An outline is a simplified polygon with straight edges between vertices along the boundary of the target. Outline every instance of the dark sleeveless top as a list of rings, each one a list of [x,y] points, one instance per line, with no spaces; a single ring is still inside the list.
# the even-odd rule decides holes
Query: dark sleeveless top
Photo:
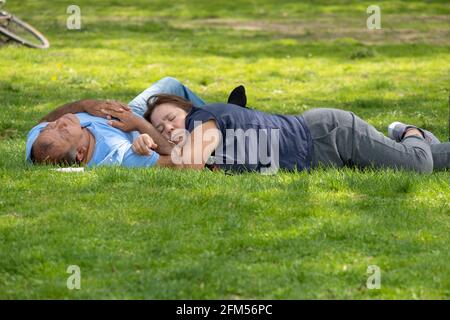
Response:
[[[311,165],[312,150],[313,146],[310,132],[302,115],[296,116],[271,114],[230,104],[209,104],[199,107],[193,107],[187,116],[185,122],[186,128],[190,133],[197,126],[210,120],[215,120],[222,136],[221,142],[213,154],[214,162],[220,169],[236,171],[263,171],[276,169],[299,170],[309,169]]]

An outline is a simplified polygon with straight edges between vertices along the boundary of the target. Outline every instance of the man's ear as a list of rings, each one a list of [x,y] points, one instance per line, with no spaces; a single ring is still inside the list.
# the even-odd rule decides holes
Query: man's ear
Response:
[[[87,148],[85,147],[78,147],[77,149],[76,158],[77,162],[82,162],[85,158],[87,155]]]
[[[245,90],[245,87],[242,85],[239,86],[233,89],[229,96],[228,101],[229,104],[234,104],[242,107],[246,107],[247,101]]]

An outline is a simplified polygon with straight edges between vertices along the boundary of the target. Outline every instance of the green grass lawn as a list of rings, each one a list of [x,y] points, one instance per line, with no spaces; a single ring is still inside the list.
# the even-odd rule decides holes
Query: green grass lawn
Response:
[[[82,31],[66,31],[66,9],[73,1],[8,0],[7,9],[45,32],[53,46],[44,52],[15,46],[2,46],[0,55],[0,298],[78,299],[82,298],[289,299],[319,298],[342,299],[450,299],[449,235],[450,219],[450,172],[440,172],[427,175],[389,171],[320,170],[310,173],[282,173],[271,177],[256,174],[226,175],[222,173],[144,169],[99,168],[80,173],[59,173],[48,167],[29,168],[24,162],[25,135],[40,117],[62,103],[83,98],[116,99],[127,102],[153,82],[164,76],[175,76],[209,102],[225,101],[229,91],[238,84],[246,85],[250,105],[268,112],[297,114],[314,107],[332,107],[351,110],[383,131],[394,120],[413,123],[435,132],[443,140],[447,140],[447,99],[450,86],[450,6],[447,1],[376,1],[382,12],[382,30],[368,31],[366,25],[368,1],[217,1],[195,0],[161,1],[76,0],[82,12]],[[81,290],[67,290],[67,266],[78,265],[81,269]],[[377,265],[381,270],[381,289],[369,290],[366,285],[368,265]]]

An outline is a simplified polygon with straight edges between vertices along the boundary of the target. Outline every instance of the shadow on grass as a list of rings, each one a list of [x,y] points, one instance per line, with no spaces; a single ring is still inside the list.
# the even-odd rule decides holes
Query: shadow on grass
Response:
[[[448,54],[450,48],[445,45],[430,44],[417,41],[417,43],[391,43],[367,45],[351,38],[323,39],[312,39],[307,35],[303,36],[281,35],[275,32],[238,31],[229,29],[215,29],[200,27],[192,30],[173,26],[163,20],[148,21],[144,25],[123,23],[118,29],[117,23],[99,21],[79,32],[75,33],[62,29],[60,33],[54,35],[54,45],[58,48],[64,46],[88,49],[93,49],[132,45],[135,53],[143,54],[150,51],[154,44],[158,44],[161,48],[170,47],[170,51],[179,54],[188,54],[193,57],[214,56],[229,58],[244,58],[250,61],[263,58],[310,57],[323,57],[340,61],[354,61],[360,59],[366,59],[412,57],[430,57],[441,54]],[[49,30],[51,36],[53,31]]]

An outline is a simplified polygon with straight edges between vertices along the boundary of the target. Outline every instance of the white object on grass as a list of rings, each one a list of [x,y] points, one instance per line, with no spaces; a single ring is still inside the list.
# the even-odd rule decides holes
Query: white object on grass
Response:
[[[52,170],[54,170],[60,172],[84,172],[84,167],[70,167],[68,168],[57,168]]]

